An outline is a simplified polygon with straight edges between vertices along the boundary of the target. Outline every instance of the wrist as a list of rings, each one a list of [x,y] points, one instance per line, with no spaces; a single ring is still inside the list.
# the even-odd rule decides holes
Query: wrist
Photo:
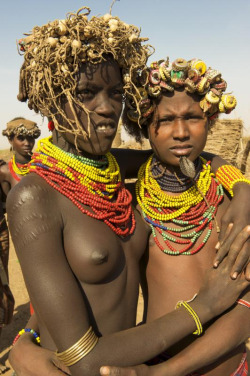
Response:
[[[199,317],[201,323],[204,324],[215,316],[216,316],[216,314],[212,309],[211,304],[204,299],[202,295],[202,294],[199,293],[193,301],[189,303],[189,304]]]

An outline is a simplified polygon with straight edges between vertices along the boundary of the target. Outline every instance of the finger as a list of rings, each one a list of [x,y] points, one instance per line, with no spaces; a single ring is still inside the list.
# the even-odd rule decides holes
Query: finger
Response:
[[[247,264],[248,266],[250,260],[249,251],[250,242],[248,240],[239,251],[233,266],[230,274],[232,279],[236,279],[239,274],[243,272],[247,267]],[[238,250],[234,251],[237,252],[237,251]]]
[[[249,225],[247,226],[239,232],[239,225],[235,224],[227,237],[223,242],[215,258],[215,262],[214,264],[218,266],[218,265],[225,256],[229,253],[230,257],[235,259],[242,248],[244,244],[249,237],[250,233],[250,227]]]
[[[223,259],[227,253],[226,254],[225,248],[222,249],[221,247],[223,243],[224,240],[227,239],[233,227],[233,223],[228,224],[230,225],[223,225],[220,231],[219,235],[219,239],[215,247],[216,250],[218,251],[214,260],[214,264],[213,262],[214,267],[218,267],[218,266]]]
[[[118,367],[111,367],[105,366],[100,368],[100,374],[104,376],[108,376],[106,375],[113,376],[121,376],[130,375],[128,372],[127,374],[125,369],[125,373],[122,373],[122,369]]]
[[[233,224],[232,222],[228,223],[229,221],[226,220],[225,216],[224,216],[221,221],[220,227],[220,231],[218,237],[218,242],[216,245],[216,248],[218,248],[218,243],[221,245],[223,242],[228,236],[233,226]]]
[[[250,263],[248,263],[247,267],[246,265],[245,276],[246,280],[250,282]]]

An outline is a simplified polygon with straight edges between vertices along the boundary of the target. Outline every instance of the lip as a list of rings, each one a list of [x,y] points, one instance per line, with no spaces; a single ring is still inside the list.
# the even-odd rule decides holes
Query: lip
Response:
[[[113,121],[109,121],[105,122],[106,121],[101,121],[95,125],[95,129],[97,133],[109,136],[113,136],[116,133],[117,129],[116,125]]]
[[[176,156],[185,156],[190,154],[192,150],[192,146],[188,144],[185,144],[181,145],[176,145],[170,148],[170,151]]]

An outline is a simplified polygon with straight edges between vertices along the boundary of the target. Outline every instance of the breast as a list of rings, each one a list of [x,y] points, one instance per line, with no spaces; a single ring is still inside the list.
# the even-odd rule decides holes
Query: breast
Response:
[[[145,249],[147,242],[148,231],[141,219],[139,213],[136,213],[136,228],[133,235],[128,237],[122,238],[118,237],[104,222],[95,219],[83,214],[78,208],[70,206],[70,214],[66,210],[65,219],[65,225],[63,235],[63,239],[65,252],[70,265],[74,273],[81,282],[89,284],[105,283],[111,281],[116,278],[121,274],[125,267],[129,265],[129,268],[138,268],[139,261]]]

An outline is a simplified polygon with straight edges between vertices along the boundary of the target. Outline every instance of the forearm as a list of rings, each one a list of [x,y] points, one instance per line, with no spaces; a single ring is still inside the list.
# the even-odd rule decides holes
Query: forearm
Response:
[[[250,332],[250,323],[248,310],[244,307],[238,306],[217,320],[214,324],[209,327],[204,336],[196,339],[191,345],[164,364],[159,369],[159,371],[168,371],[169,376],[174,375],[183,376],[212,364],[233,350],[245,341]]]
[[[131,329],[100,338],[98,344],[94,349],[87,357],[71,368],[72,375],[85,374],[80,372],[86,370],[87,375],[98,375],[100,366],[104,364],[124,366],[134,365],[145,362],[162,352],[182,338],[196,330],[196,326],[194,320],[182,306],[180,309],[176,310],[153,322]],[[211,314],[207,308],[204,308],[204,304],[201,305],[197,297],[197,301],[192,302],[193,307],[197,312],[202,322],[208,320]],[[91,373],[87,372],[91,369]]]

